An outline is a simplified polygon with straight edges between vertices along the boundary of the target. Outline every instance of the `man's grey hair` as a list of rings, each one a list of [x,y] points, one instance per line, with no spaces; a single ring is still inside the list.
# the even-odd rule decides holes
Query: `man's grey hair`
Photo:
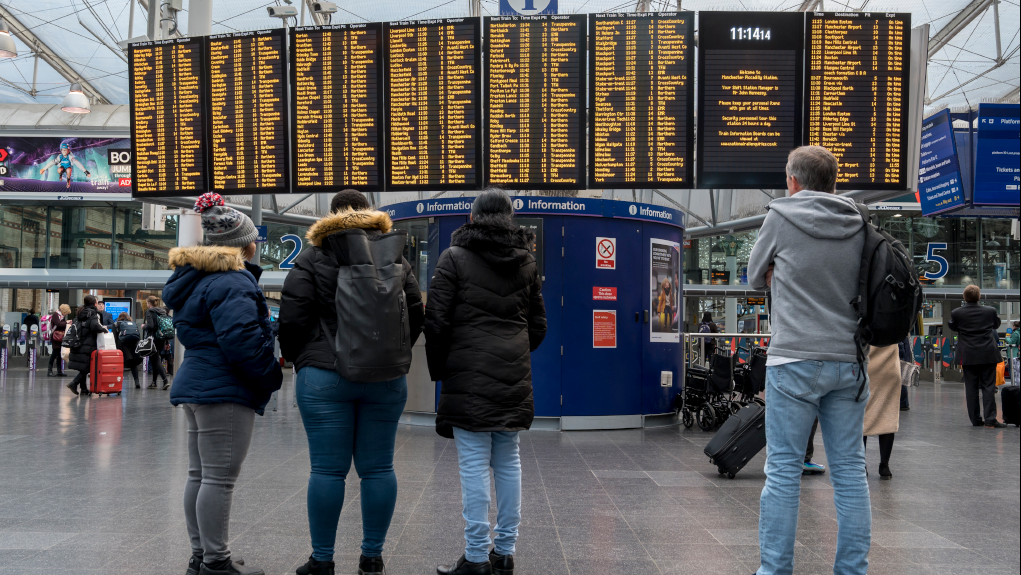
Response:
[[[786,169],[788,176],[795,177],[802,189],[806,190],[830,193],[836,193],[836,181],[839,167],[837,160],[833,154],[825,148],[820,146],[802,146],[790,152]]]

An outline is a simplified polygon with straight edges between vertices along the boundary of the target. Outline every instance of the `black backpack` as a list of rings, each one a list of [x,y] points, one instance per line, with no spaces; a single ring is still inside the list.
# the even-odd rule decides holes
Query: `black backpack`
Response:
[[[854,337],[860,371],[859,375],[864,371],[865,345],[881,347],[898,344],[908,336],[922,306],[923,295],[917,272],[910,256],[902,244],[888,233],[871,224],[868,209],[864,204],[856,204],[865,224],[865,239],[859,274],[859,296],[850,302],[857,314],[857,327]],[[859,400],[864,388],[864,381],[857,395]]]
[[[393,380],[409,373],[412,357],[409,316],[404,287],[407,273],[403,265],[403,253],[407,240],[407,231],[398,231],[371,236],[361,229],[352,229],[334,234],[332,242],[339,265],[335,297],[338,331],[332,335],[321,321],[321,327],[336,355],[335,370],[346,379],[357,382],[377,382]]]
[[[83,344],[83,340],[81,332],[82,328],[81,322],[76,316],[74,320],[67,325],[64,337],[61,343],[63,347],[67,347],[73,351],[81,348]]]
[[[119,334],[119,339],[126,344],[137,344],[140,340],[140,332],[136,324],[131,321],[124,320],[117,322],[117,326]]]

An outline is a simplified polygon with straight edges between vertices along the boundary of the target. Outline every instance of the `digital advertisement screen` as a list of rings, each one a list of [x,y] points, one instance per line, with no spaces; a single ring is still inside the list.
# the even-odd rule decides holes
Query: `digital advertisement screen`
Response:
[[[121,313],[126,313],[130,316],[132,316],[132,300],[129,298],[104,298],[105,310],[109,315],[110,313],[115,322]]]
[[[1001,205],[1017,207],[1021,202],[1021,193],[1019,189],[1021,174],[1021,140],[1019,136],[1021,128],[1021,107],[1017,104],[980,104],[979,109],[973,202],[977,206],[997,206]]]
[[[453,18],[438,20],[385,23],[386,92],[388,105],[387,128],[387,190],[465,190],[480,189],[482,182],[479,162],[481,153],[480,112],[481,68],[482,63],[481,22],[479,18]]]
[[[922,214],[928,216],[963,207],[966,203],[965,191],[963,187],[959,160],[949,110],[944,110],[923,120],[920,150],[920,161],[918,187]]]
[[[584,189],[586,184],[586,15],[568,15],[485,17],[486,35],[489,46],[486,61],[485,105],[486,109],[486,178],[489,183],[508,189]]]
[[[805,144],[825,146],[837,157],[840,166],[837,189],[875,189],[890,190],[907,189],[907,147],[910,14],[868,13],[820,13],[808,12],[807,16],[806,45],[808,56],[805,103]]]
[[[589,136],[589,184],[595,188],[692,188],[693,164],[690,160],[694,142],[694,71],[693,46],[694,13],[688,12],[590,14],[589,78],[591,109]]]
[[[804,14],[769,12],[701,12],[699,26],[698,94],[699,98],[697,187],[702,188],[760,189],[783,189],[786,184],[786,163],[789,152],[802,144],[802,80],[804,65]]]
[[[73,196],[110,193],[130,194],[131,190],[132,154],[129,138],[0,137],[0,193],[44,193]]]

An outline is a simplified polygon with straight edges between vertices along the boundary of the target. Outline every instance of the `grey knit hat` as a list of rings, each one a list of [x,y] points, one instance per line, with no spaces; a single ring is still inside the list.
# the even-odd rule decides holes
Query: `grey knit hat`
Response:
[[[258,239],[258,232],[250,218],[238,211],[224,205],[224,201],[220,195],[210,192],[198,197],[193,210],[201,214],[201,223],[206,245],[211,245],[243,248]]]

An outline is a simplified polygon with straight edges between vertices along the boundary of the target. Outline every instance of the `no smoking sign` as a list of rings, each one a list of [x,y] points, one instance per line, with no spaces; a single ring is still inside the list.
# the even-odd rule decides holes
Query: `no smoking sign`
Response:
[[[596,237],[596,269],[615,269],[616,265],[616,238]]]

